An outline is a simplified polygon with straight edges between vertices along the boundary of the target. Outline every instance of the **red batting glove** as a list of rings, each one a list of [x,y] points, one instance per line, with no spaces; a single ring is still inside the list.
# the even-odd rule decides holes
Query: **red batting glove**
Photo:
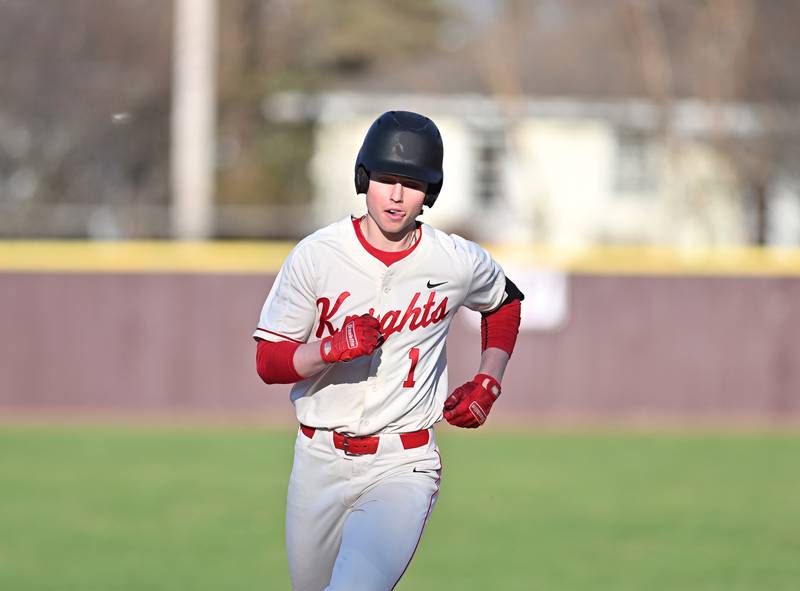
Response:
[[[501,391],[499,381],[487,374],[477,374],[473,379],[456,389],[444,403],[444,418],[452,425],[465,428],[477,428],[485,422],[493,404],[499,396]]]
[[[351,360],[358,357],[371,354],[383,342],[383,336],[380,332],[379,320],[368,314],[363,315],[347,321],[342,328],[331,336],[322,339],[320,346],[320,353],[323,360],[328,363],[332,363]]]

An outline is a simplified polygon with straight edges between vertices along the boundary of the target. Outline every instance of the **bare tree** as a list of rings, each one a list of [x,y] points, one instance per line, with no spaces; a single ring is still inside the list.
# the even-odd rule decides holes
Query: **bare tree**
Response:
[[[715,109],[712,128],[705,139],[730,163],[737,176],[741,195],[752,216],[751,241],[760,245],[769,243],[768,210],[776,179],[800,163],[797,159],[798,130],[796,126],[785,126],[787,100],[796,100],[795,89],[788,85],[776,83],[797,55],[797,48],[790,43],[794,33],[773,25],[780,20],[797,24],[800,20],[800,5],[793,2],[758,3],[753,0],[706,0],[702,2],[667,2],[660,0],[628,0],[632,26],[632,33],[648,95],[665,108],[672,99],[692,97]],[[739,124],[736,119],[747,118],[747,125]],[[664,127],[663,132],[668,136],[670,128]]]
[[[85,0],[74,2],[8,0],[0,4],[0,92],[3,98],[0,108],[0,135],[10,141],[0,141],[0,169],[6,172],[0,180],[1,233],[28,232],[41,235],[64,232],[85,234],[92,208],[124,204],[167,202],[167,144],[169,80],[169,7],[156,0],[144,0],[134,3],[121,0]],[[143,231],[135,218],[129,218],[121,233],[135,235]],[[69,220],[58,220],[59,215],[73,217]]]
[[[800,97],[800,79],[793,70],[800,57],[796,33],[800,25],[800,3],[790,0],[611,0],[601,3],[588,3],[577,0],[539,0],[535,2],[504,0],[493,4],[478,4],[472,19],[462,13],[460,27],[467,39],[465,51],[460,52],[464,66],[474,68],[474,84],[499,100],[524,96],[569,95],[591,99],[647,98],[657,107],[658,123],[655,131],[669,158],[681,158],[674,125],[675,103],[694,98],[714,111],[713,123],[699,139],[711,147],[734,170],[740,195],[752,219],[751,242],[762,244],[770,242],[768,212],[777,178],[796,177],[799,168],[797,124],[791,124],[793,106]],[[682,201],[701,219],[706,205],[704,195],[684,196]],[[735,121],[743,112],[747,122]]]
[[[272,92],[288,90],[311,93],[342,84],[379,68],[391,68],[394,62],[431,52],[441,14],[434,1],[426,0],[405,1],[393,0],[371,3],[349,0],[322,2],[311,0],[232,0],[221,3],[220,142],[219,199],[222,204],[243,205],[272,204],[288,215],[309,202],[311,189],[306,165],[311,155],[313,120],[295,123],[275,122],[265,119],[261,111],[263,100]],[[274,231],[293,232],[290,224],[283,223]]]

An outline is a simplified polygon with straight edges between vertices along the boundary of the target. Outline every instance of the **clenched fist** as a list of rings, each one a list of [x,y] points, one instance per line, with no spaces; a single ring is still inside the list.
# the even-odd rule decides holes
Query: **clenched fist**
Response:
[[[477,374],[472,380],[457,388],[445,402],[444,407],[444,418],[452,425],[465,428],[477,428],[485,422],[493,404],[500,395],[500,385],[495,378],[487,374]]]
[[[328,363],[333,363],[341,361],[349,361],[360,356],[369,355],[382,343],[383,339],[378,320],[369,314],[365,314],[345,322],[340,331],[321,340],[320,353],[323,360]]]

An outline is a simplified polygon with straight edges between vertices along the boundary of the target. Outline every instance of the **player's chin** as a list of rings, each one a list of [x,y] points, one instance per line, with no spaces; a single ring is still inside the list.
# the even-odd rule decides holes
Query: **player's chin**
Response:
[[[404,215],[400,220],[395,217],[383,216],[382,217],[379,224],[384,231],[388,233],[399,235],[407,232],[414,227],[414,219],[409,215]]]

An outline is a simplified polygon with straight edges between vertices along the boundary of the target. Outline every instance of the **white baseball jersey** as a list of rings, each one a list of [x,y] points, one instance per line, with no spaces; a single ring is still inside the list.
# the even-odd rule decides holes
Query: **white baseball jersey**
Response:
[[[303,343],[319,340],[338,331],[348,318],[368,313],[378,318],[385,341],[372,355],[332,364],[320,373],[294,384],[290,395],[300,423],[356,436],[380,433],[403,433],[428,428],[442,418],[442,408],[448,392],[445,339],[456,310],[462,305],[479,312],[491,311],[503,303],[506,279],[500,266],[478,244],[422,224],[420,239],[408,255],[388,266],[366,250],[349,216],[314,233],[297,244],[284,263],[265,302],[254,337],[270,341],[289,341]]]

